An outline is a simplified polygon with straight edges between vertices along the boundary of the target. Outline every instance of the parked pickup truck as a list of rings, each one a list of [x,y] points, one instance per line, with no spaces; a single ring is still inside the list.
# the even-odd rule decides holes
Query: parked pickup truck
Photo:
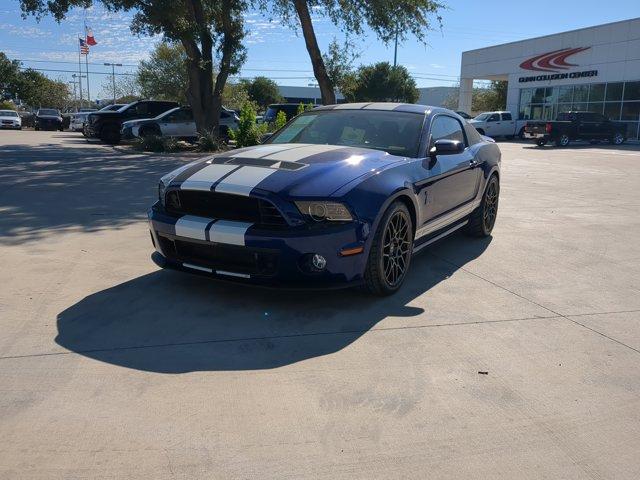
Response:
[[[592,141],[607,140],[616,145],[622,144],[626,139],[626,128],[623,123],[612,121],[601,114],[593,112],[573,111],[560,113],[555,121],[549,121],[527,122],[525,129],[525,138],[533,139],[538,146],[542,146],[551,141],[557,146],[566,146],[573,140],[587,140]]]
[[[497,137],[505,137],[511,140],[516,134],[520,135],[524,132],[516,131],[517,125],[510,111],[495,111],[493,112],[483,112],[468,122],[473,125],[480,134],[494,138]]]
[[[93,112],[88,115],[85,127],[86,136],[89,138],[93,137],[101,139],[104,143],[117,144],[121,138],[120,132],[123,121],[154,117],[168,110],[179,106],[176,102],[166,101],[143,100],[134,102],[124,106],[116,111],[103,111]]]

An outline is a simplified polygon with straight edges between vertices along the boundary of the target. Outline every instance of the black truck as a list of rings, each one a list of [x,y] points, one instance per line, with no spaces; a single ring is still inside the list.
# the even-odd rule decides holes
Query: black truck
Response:
[[[558,114],[556,121],[542,121],[534,122],[528,121],[524,129],[524,138],[533,139],[538,146],[543,146],[549,142],[553,142],[556,146],[563,147],[575,140],[588,140],[594,142],[602,140],[607,140],[613,144],[620,145],[626,140],[626,127],[623,123],[612,121],[599,113],[583,111],[571,111]]]
[[[179,106],[177,102],[167,101],[141,100],[126,105],[115,111],[104,110],[90,113],[87,118],[85,129],[85,135],[89,138],[100,138],[104,143],[117,144],[121,140],[120,136],[121,126],[124,121],[138,119],[155,117],[160,114],[168,110]]]

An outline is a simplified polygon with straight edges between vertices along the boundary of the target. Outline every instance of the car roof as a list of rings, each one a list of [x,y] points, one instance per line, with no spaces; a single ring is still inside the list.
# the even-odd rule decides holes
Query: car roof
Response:
[[[442,110],[443,111],[449,111],[442,108],[432,106],[415,104],[384,102],[363,102],[361,103],[347,103],[322,106],[317,107],[316,110],[378,110],[427,114],[431,112]]]

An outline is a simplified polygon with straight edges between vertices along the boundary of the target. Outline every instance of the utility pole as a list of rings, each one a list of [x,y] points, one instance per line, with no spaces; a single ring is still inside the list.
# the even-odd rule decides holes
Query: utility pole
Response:
[[[395,68],[397,65],[397,60],[398,40],[398,27],[396,27],[395,38],[394,57],[393,67]]]
[[[105,66],[111,66],[112,68],[112,75],[113,95],[113,104],[117,103],[116,102],[116,94],[115,73],[115,67],[117,66],[121,67],[122,65],[123,64],[115,63],[104,63]]]
[[[84,75],[73,74],[70,76],[74,79],[73,82],[78,84],[79,99],[80,101],[79,106],[82,107],[83,94],[82,89],[82,78],[86,78],[86,76]],[[75,84],[74,86],[74,93],[75,91]]]

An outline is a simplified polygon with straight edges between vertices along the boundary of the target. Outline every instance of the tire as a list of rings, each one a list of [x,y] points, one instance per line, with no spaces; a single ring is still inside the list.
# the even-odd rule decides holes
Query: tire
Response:
[[[521,127],[520,131],[519,131],[518,135],[517,135],[520,140],[524,140],[525,138],[525,127]]]
[[[496,175],[492,175],[485,188],[480,206],[473,211],[469,217],[469,222],[467,228],[467,233],[472,236],[481,238],[490,236],[496,221],[497,217],[499,198],[499,193],[500,189],[498,177]]]
[[[401,286],[409,269],[413,248],[413,241],[414,233],[411,216],[405,204],[400,201],[396,201],[385,212],[379,224],[373,239],[366,268],[364,273],[365,287],[373,295],[384,296],[395,293]]]
[[[39,131],[40,129],[40,127],[39,126],[35,126],[35,131]]]
[[[538,147],[543,147],[547,144],[547,140],[543,139],[537,139],[536,142],[535,142]]]
[[[614,145],[620,145],[624,143],[626,139],[625,138],[623,133],[621,132],[615,132],[610,139],[611,144]]]
[[[112,124],[108,124],[103,127],[100,134],[100,139],[105,143],[114,145],[120,143],[120,135],[119,130],[117,126]]]
[[[555,141],[555,146],[558,147],[567,147],[570,142],[570,138],[567,134],[563,134],[556,138]]]

